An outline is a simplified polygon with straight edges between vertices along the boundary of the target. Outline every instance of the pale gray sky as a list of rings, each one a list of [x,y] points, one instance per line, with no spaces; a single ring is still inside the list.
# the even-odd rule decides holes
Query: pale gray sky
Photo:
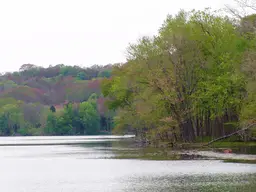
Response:
[[[105,64],[125,61],[125,50],[129,42],[134,42],[141,36],[155,34],[168,14],[175,14],[181,9],[189,10],[194,9],[202,9],[206,7],[212,7],[214,10],[225,6],[223,4],[232,4],[232,0],[89,0],[0,0],[0,71],[2,72],[18,70],[21,65],[26,63],[30,63],[42,66],[49,66],[49,64],[61,64],[88,66],[95,64]]]

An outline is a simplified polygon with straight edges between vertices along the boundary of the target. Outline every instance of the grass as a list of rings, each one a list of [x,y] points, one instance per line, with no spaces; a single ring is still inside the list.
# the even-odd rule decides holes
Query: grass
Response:
[[[239,163],[252,164],[256,164],[256,158],[255,160],[251,160],[239,159],[226,159],[224,160],[223,161],[223,162],[228,163]]]
[[[222,141],[222,142],[220,141],[218,142],[216,142],[211,145],[209,145],[209,147],[224,148],[228,148],[243,147],[251,147],[255,146],[256,148],[256,142],[236,142]]]
[[[256,147],[256,142],[247,142],[239,141],[240,138],[239,137],[234,135],[234,136],[215,142],[205,147],[212,148],[229,148],[246,147]],[[195,140],[197,141],[193,144],[191,145],[194,146],[196,148],[200,148],[200,144],[202,148],[202,146],[205,145],[212,140],[214,139],[210,137],[199,137]]]

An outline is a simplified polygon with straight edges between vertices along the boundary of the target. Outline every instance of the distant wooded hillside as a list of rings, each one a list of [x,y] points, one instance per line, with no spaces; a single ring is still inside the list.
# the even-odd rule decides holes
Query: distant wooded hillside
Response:
[[[23,64],[18,72],[7,73],[0,76],[0,135],[68,135],[109,133],[111,130],[111,125],[113,113],[104,106],[105,100],[101,93],[100,86],[101,80],[105,78],[110,79],[113,65],[100,66],[96,65],[88,68],[84,68],[77,66],[70,66],[62,65],[50,66],[46,68],[30,64]]]

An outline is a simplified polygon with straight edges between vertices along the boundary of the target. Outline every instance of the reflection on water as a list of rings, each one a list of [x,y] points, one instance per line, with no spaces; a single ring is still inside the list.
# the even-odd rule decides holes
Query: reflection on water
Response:
[[[232,191],[251,192],[256,191],[256,165],[244,164],[224,163],[220,161],[211,160],[159,161],[140,160],[124,159],[108,159],[115,156],[117,151],[129,151],[134,152],[133,149],[129,149],[126,144],[130,140],[119,138],[113,141],[113,138],[100,137],[96,138],[76,138],[85,141],[81,144],[66,145],[4,146],[0,146],[0,191],[13,192],[85,192],[120,192],[142,192],[203,191]],[[57,140],[70,141],[70,138],[65,139],[60,137],[50,137],[46,138],[41,138],[40,143],[44,140],[49,143]],[[0,137],[0,143],[11,142],[4,137],[3,141]],[[24,139],[18,142],[24,142]],[[100,142],[96,142],[97,138]]]
[[[97,143],[101,142],[112,141],[116,141],[128,139],[134,137],[134,135],[115,136],[109,135],[107,136],[53,136],[55,137],[47,136],[36,136],[16,137],[0,137],[0,146],[8,146],[23,145],[27,146],[28,145],[68,145],[77,144],[90,143],[97,142]]]

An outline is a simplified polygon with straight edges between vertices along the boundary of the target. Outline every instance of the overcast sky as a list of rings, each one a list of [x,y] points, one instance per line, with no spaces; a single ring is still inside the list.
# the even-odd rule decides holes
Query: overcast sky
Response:
[[[44,66],[59,64],[90,66],[94,64],[105,64],[125,61],[125,50],[129,42],[134,42],[141,36],[155,34],[168,14],[175,14],[181,9],[189,10],[194,9],[202,9],[206,7],[211,7],[215,9],[224,7],[224,4],[231,4],[233,0],[0,0],[0,71],[2,72],[18,70],[22,64],[29,63]]]

